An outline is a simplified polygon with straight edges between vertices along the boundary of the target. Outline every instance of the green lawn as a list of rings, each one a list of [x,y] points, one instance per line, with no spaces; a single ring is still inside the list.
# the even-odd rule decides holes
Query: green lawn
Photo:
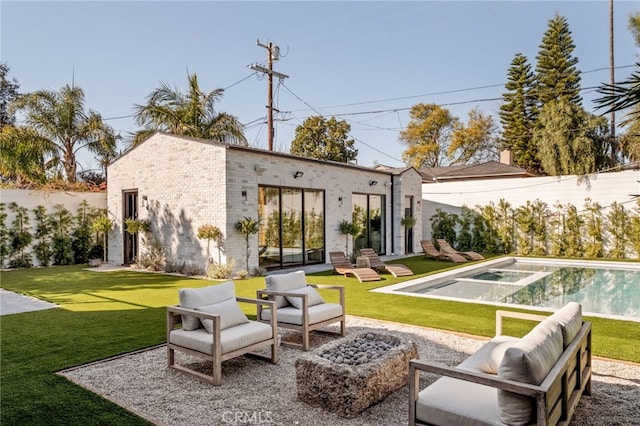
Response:
[[[144,420],[54,374],[59,370],[162,343],[165,338],[165,306],[177,303],[177,289],[184,287],[198,287],[213,284],[207,281],[158,274],[121,271],[98,273],[74,266],[30,269],[2,272],[2,288],[30,295],[59,304],[61,308],[0,317],[0,421],[2,425],[146,424]],[[490,337],[494,334],[496,307],[489,306],[369,292],[370,289],[403,281],[386,274],[380,282],[362,284],[355,279],[332,275],[328,272],[308,276],[310,283],[345,285],[348,314],[418,325]],[[637,346],[640,339],[639,323],[596,318],[589,318],[593,323],[593,355],[636,362],[640,362]],[[401,260],[418,274],[426,274],[456,266],[450,263],[427,260],[419,256]],[[264,287],[264,277],[235,281],[238,295],[254,297],[257,289]],[[510,334],[523,335],[532,324],[514,322],[505,330]],[[256,313],[247,311],[250,316]]]

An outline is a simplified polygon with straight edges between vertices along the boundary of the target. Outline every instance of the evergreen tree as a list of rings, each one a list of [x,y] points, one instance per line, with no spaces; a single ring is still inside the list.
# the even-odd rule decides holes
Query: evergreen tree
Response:
[[[515,164],[527,170],[534,172],[540,172],[540,165],[537,155],[537,148],[532,142],[532,131],[535,121],[535,103],[531,93],[535,79],[527,58],[519,52],[514,58],[508,71],[508,81],[505,85],[507,92],[503,94],[503,103],[500,108],[500,120],[502,127],[502,135],[501,140],[502,148],[511,150]]]
[[[538,148],[538,155],[545,173],[556,176],[560,175],[575,174],[582,175],[594,172],[596,168],[596,150],[594,141],[589,133],[590,117],[581,107],[566,100],[548,102],[542,109],[538,119],[538,128],[534,134],[533,141]]]
[[[580,73],[577,69],[578,58],[571,55],[575,48],[567,20],[558,14],[548,22],[548,27],[543,37],[537,58],[535,92],[539,107],[541,107],[553,100],[564,100],[576,104],[581,105],[580,88]]]

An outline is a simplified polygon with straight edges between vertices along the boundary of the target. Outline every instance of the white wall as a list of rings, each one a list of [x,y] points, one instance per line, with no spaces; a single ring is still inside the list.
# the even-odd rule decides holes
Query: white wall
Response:
[[[20,206],[27,208],[30,214],[30,231],[32,235],[35,230],[35,217],[32,210],[41,205],[45,207],[48,213],[52,213],[55,205],[61,204],[75,216],[82,201],[86,201],[91,207],[99,209],[107,209],[107,198],[106,193],[55,191],[44,191],[13,189],[0,189],[0,203],[5,203],[5,213],[8,215],[4,222],[9,229],[16,216],[9,210],[8,206],[12,201]],[[33,261],[34,265],[40,264],[34,256]],[[8,263],[8,259],[4,261]]]
[[[391,176],[389,172],[305,159],[259,150],[231,147],[220,144],[163,134],[156,134],[111,165],[108,170],[108,203],[110,216],[116,223],[109,239],[109,261],[118,264],[123,262],[123,190],[138,190],[139,199],[139,219],[150,219],[153,231],[159,231],[160,240],[168,251],[168,260],[180,263],[185,262],[204,266],[206,259],[206,242],[196,239],[197,230],[201,225],[210,224],[219,227],[224,235],[223,263],[229,258],[235,258],[237,269],[244,268],[246,249],[244,237],[234,229],[234,224],[244,216],[258,219],[258,185],[325,190],[325,251],[344,250],[345,238],[339,231],[338,222],[352,219],[352,193],[385,194],[387,213],[391,208]],[[420,175],[412,169],[402,175],[403,181],[392,187],[403,195],[413,195],[417,202],[420,198]],[[387,214],[387,253],[402,253],[401,247],[389,238],[391,226],[391,215]],[[249,270],[258,264],[257,235],[251,235]],[[399,223],[401,209],[395,211],[393,219]],[[300,170],[304,174],[294,179],[294,172]],[[394,209],[402,205],[396,196]],[[212,247],[212,257],[217,260],[217,251]],[[248,194],[245,201],[241,195],[244,190]],[[377,180],[377,185],[370,185],[370,180]],[[419,204],[416,209],[417,218],[420,211]],[[417,225],[416,234],[421,232]],[[419,242],[419,235],[413,239]],[[401,230],[397,227],[396,236]]]
[[[605,207],[610,206],[612,202],[624,203],[625,208],[633,208],[635,200],[629,194],[640,194],[640,170],[631,170],[614,173],[605,173],[589,176],[587,181],[579,183],[579,176],[542,177],[511,179],[479,180],[471,181],[431,183],[422,185],[424,238],[431,238],[431,225],[429,220],[438,208],[449,213],[459,213],[462,206],[473,208],[486,205],[492,202],[497,203],[501,199],[507,200],[514,208],[539,198],[551,208],[557,203],[575,205],[580,211],[587,197]]]

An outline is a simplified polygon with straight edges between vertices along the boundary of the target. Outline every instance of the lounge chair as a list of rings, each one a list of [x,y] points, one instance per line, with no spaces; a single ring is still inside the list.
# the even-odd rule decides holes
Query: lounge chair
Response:
[[[395,277],[410,276],[415,274],[408,268],[404,265],[398,264],[386,264],[378,255],[372,248],[363,248],[359,250],[361,256],[366,256],[369,260],[371,268],[377,271],[385,271],[391,273]]]
[[[266,289],[257,291],[257,298],[263,301],[273,301],[277,307],[277,326],[302,332],[302,344],[282,341],[282,345],[302,348],[304,351],[308,351],[310,346],[310,331],[319,330],[330,324],[340,322],[340,327],[338,331],[326,330],[321,330],[344,337],[346,333],[345,306],[344,288],[340,286],[328,285],[315,285],[307,284],[304,271],[297,271],[290,273],[269,275],[265,277]],[[269,323],[274,320],[276,309],[259,307],[257,316],[259,321]],[[327,303],[315,289],[326,289],[338,292],[339,303]]]
[[[466,258],[470,260],[481,260],[486,259],[482,255],[476,252],[472,251],[458,251],[453,248],[445,239],[437,239],[438,244],[441,252],[446,253],[444,254],[455,253],[461,255]]]
[[[273,301],[236,297],[234,283],[230,281],[225,283],[196,289],[180,289],[179,294],[180,305],[167,307],[166,315],[167,319],[167,363],[169,367],[197,378],[205,380],[214,385],[220,385],[222,378],[221,366],[223,361],[249,353],[268,359],[274,364],[278,362],[277,304]],[[176,363],[175,350],[203,358],[213,363],[212,374],[192,369],[184,364]],[[256,321],[250,321],[239,307],[237,302],[256,304],[259,310],[263,307],[274,311],[268,324]],[[270,347],[269,355],[252,351]]]
[[[354,267],[344,253],[339,251],[329,253],[331,263],[333,267],[333,272],[339,274],[347,276],[351,275],[357,278],[360,282],[371,281],[377,281],[382,280],[380,276],[373,268],[358,268]]]
[[[421,244],[426,258],[432,258],[438,260],[446,259],[456,263],[466,262],[468,260],[460,254],[452,253],[444,253],[435,248],[432,242],[427,240],[422,240]]]

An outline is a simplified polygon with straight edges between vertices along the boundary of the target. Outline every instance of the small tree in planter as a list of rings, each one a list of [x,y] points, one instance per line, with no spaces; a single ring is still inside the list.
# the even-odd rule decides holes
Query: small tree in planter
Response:
[[[102,235],[103,249],[103,262],[107,262],[107,237],[108,233],[113,227],[113,223],[105,213],[104,215],[97,217],[92,224],[91,228],[93,232],[97,233]]]
[[[354,222],[344,220],[339,223],[340,232],[345,236],[345,255],[352,257],[349,253],[348,244],[350,235],[353,238],[357,237],[361,232],[362,230],[360,226]]]
[[[221,258],[220,247],[223,236],[222,231],[218,227],[211,225],[207,224],[202,226],[198,228],[197,239],[207,239],[207,262],[211,263],[212,261],[210,253],[210,242],[213,241],[216,243],[216,247],[218,252],[218,264],[222,263],[221,262]]]
[[[139,255],[137,261],[138,267],[147,268],[155,271],[162,270],[165,266],[166,253],[164,248],[160,242],[152,234],[150,224],[147,220],[131,219],[125,219],[125,226],[128,233],[133,234],[141,234],[141,244],[145,247],[146,251],[143,255]]]
[[[250,255],[249,240],[250,235],[258,233],[259,227],[258,221],[252,218],[245,216],[240,220],[235,223],[235,229],[239,232],[245,236],[246,246],[246,270],[249,270],[249,259]]]

